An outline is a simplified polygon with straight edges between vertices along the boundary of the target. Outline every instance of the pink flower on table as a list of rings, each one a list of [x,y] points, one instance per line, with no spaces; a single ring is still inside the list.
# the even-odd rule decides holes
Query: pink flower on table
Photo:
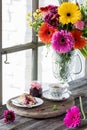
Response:
[[[73,106],[72,108],[66,111],[67,113],[64,119],[64,124],[69,128],[75,127],[74,128],[78,126],[80,126],[81,118],[81,114],[79,108],[77,106]]]
[[[10,110],[5,110],[3,114],[4,122],[7,122],[5,123],[9,122],[13,122],[15,120],[15,116],[14,111]]]
[[[75,23],[75,27],[79,29],[79,30],[83,30],[84,26],[85,25],[83,21],[79,20]]]

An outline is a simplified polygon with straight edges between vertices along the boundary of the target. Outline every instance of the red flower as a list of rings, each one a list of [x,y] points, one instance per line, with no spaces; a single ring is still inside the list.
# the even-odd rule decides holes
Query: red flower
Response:
[[[40,27],[38,31],[38,35],[41,41],[47,44],[49,44],[51,41],[53,34],[56,30],[56,29],[50,26],[46,23],[43,23]]]
[[[71,30],[72,35],[74,38],[74,48],[77,49],[82,49],[86,44],[86,39],[82,37],[82,35],[81,31],[77,30],[73,30],[72,32]]]
[[[43,7],[40,8],[41,12],[47,12],[51,7],[51,5],[47,5],[49,6]]]

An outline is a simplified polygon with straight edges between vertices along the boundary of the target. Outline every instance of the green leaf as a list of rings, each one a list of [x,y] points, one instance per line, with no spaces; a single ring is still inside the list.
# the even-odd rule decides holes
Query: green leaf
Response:
[[[52,110],[57,110],[57,105],[53,105]]]
[[[87,47],[82,48],[84,49],[80,49],[80,51],[84,57],[87,57]]]

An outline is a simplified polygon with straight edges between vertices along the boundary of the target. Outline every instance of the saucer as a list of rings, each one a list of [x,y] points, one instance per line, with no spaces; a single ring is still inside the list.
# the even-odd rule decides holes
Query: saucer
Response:
[[[54,97],[50,94],[49,90],[47,90],[43,92],[43,97],[46,99],[56,101],[63,101],[69,98],[71,94],[72,93],[68,90],[60,96],[58,97]]]

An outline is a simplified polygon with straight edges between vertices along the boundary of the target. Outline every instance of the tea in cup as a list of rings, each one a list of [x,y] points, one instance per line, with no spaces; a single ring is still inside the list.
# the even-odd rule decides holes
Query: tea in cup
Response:
[[[50,83],[49,88],[50,86],[49,91],[52,96],[52,97],[57,98],[57,97],[61,97],[63,93],[65,93],[67,91],[67,87],[62,87],[61,85],[57,84],[51,84]]]

